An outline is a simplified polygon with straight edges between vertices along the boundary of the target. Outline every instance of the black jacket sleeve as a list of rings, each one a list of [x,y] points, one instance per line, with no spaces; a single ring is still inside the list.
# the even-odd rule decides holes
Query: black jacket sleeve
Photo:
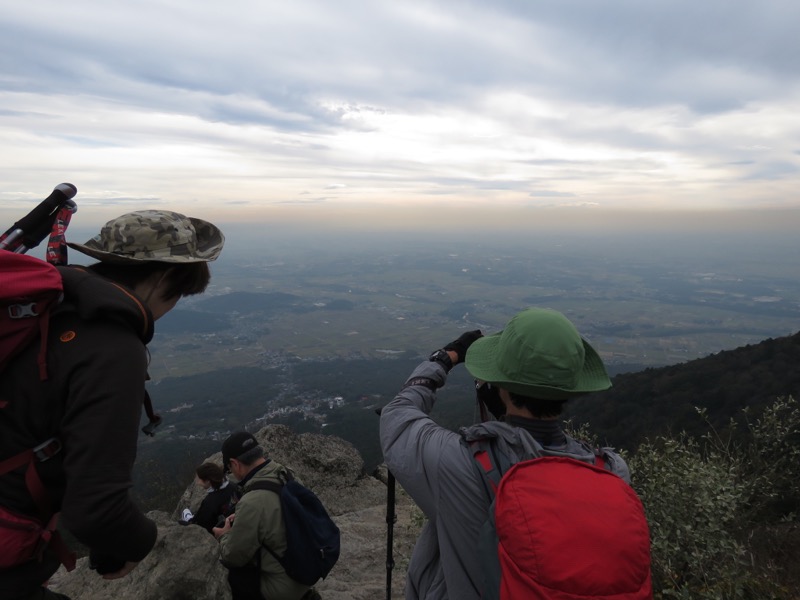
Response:
[[[66,487],[62,507],[62,522],[78,539],[98,555],[110,555],[124,561],[139,561],[147,555],[155,543],[157,530],[155,524],[144,516],[132,499],[130,493],[142,408],[147,361],[146,350],[140,339],[123,325],[108,321],[95,323],[84,322],[67,356],[76,362],[70,365],[66,404],[61,431],[64,448],[64,467],[66,475]]]

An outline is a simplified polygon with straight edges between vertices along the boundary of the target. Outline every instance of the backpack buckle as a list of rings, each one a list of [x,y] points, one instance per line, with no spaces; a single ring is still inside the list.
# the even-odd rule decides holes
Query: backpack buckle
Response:
[[[39,462],[43,462],[50,459],[62,450],[62,445],[59,439],[55,438],[50,438],[32,449],[32,452]]]
[[[34,317],[38,316],[39,314],[36,310],[36,302],[32,302],[27,304],[18,304],[10,305],[8,308],[9,318],[16,319]]]

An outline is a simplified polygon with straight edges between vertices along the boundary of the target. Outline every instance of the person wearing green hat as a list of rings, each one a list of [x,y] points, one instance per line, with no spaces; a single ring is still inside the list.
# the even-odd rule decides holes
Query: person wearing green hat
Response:
[[[154,334],[154,323],[172,309],[181,297],[202,293],[210,281],[208,262],[217,259],[225,241],[222,232],[212,223],[167,210],[140,210],[110,220],[92,240],[68,246],[99,261],[89,266],[58,266],[63,285],[63,299],[44,322],[48,327],[44,334],[12,359],[0,378],[0,399],[8,399],[0,411],[0,463],[33,453],[32,458],[0,476],[0,508],[44,524],[60,513],[60,523],[89,550],[91,567],[107,580],[125,576],[150,552],[156,541],[156,526],[134,503],[129,493],[143,403],[149,408],[145,387],[149,358],[147,346]],[[4,600],[66,598],[44,585],[60,564],[70,559],[63,545],[52,543],[39,554],[2,557],[11,568],[0,569],[0,595]],[[44,359],[44,377],[36,361],[41,348]],[[150,414],[154,424],[158,415]]]
[[[579,334],[573,324],[558,311],[532,307],[515,315],[501,332],[484,337],[479,330],[467,332],[435,352],[414,370],[397,396],[381,411],[380,438],[386,465],[428,518],[414,549],[406,577],[405,598],[476,600],[485,596],[484,569],[478,550],[480,533],[493,498],[487,491],[485,477],[477,466],[469,442],[488,438],[513,464],[533,455],[535,447],[595,465],[596,450],[564,433],[558,418],[567,399],[612,387],[600,356]],[[449,371],[462,361],[474,379],[485,421],[455,432],[438,425],[429,416],[436,399],[436,390],[445,385]],[[608,447],[601,450],[605,468],[630,483],[629,471],[625,461]]]

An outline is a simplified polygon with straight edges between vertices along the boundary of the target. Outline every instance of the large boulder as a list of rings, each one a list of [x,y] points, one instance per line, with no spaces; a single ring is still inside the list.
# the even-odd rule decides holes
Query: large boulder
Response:
[[[129,575],[121,579],[109,581],[105,580],[89,569],[88,558],[80,559],[75,570],[69,573],[61,569],[51,580],[50,588],[77,600],[226,600],[230,600],[231,595],[227,580],[227,571],[218,560],[218,543],[204,528],[181,526],[165,512],[153,511],[147,516],[155,521],[158,527],[158,538],[154,549]]]
[[[378,504],[385,498],[386,488],[380,482],[366,474],[363,459],[353,445],[338,437],[311,433],[295,434],[288,427],[281,425],[268,425],[254,435],[270,457],[292,470],[301,482],[316,493],[332,516],[361,509]],[[206,491],[192,483],[180,499],[173,514],[174,519],[180,518],[181,511],[188,506],[194,513]],[[221,451],[210,456],[207,460],[222,465]]]

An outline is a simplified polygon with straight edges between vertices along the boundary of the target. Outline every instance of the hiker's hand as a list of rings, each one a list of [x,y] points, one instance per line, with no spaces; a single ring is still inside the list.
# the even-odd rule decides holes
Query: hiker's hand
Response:
[[[133,562],[127,561],[121,569],[113,573],[103,575],[103,579],[108,580],[112,580],[121,578],[125,576],[135,569],[139,562]]]
[[[457,339],[445,345],[443,349],[449,353],[454,365],[463,362],[468,349],[474,341],[483,336],[480,330],[475,330],[464,333]],[[455,354],[457,358],[453,359],[453,354]]]
[[[213,527],[212,531],[216,538],[218,539],[223,535],[227,533],[231,530],[233,522],[235,518],[235,513],[230,515],[226,518],[224,523],[222,527]]]
[[[100,553],[94,550],[90,550],[89,559],[89,568],[95,571],[102,576],[114,574],[124,569],[127,564],[125,560],[109,554]]]

